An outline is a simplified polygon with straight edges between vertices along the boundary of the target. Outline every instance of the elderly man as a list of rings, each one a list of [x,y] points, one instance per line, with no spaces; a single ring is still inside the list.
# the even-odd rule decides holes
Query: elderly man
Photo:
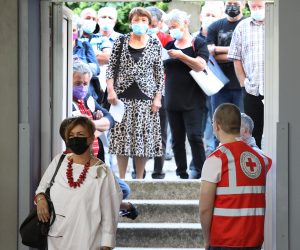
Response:
[[[254,149],[256,151],[260,154],[263,155],[263,151],[257,146],[255,139],[252,135],[252,134],[254,127],[254,123],[250,116],[246,115],[245,113],[241,113],[241,129],[240,131],[241,139]]]
[[[253,135],[256,140],[258,146],[261,148],[261,141],[263,132],[264,118],[264,105],[262,101],[264,98],[264,49],[265,40],[264,35],[265,25],[264,21],[265,17],[265,1],[261,0],[251,0],[253,1],[248,1],[251,13],[251,17],[244,20],[237,26],[233,35],[228,55],[229,59],[233,60],[236,74],[242,87],[245,87],[244,104],[244,112],[253,119],[255,126],[253,131]]]
[[[121,34],[113,30],[116,24],[117,20],[117,10],[113,7],[104,7],[98,10],[98,23],[100,27],[100,31],[97,35],[105,42],[110,44],[110,46],[102,50],[97,50],[96,54],[98,61],[101,66],[107,64],[111,51],[111,49],[115,41],[120,35]]]

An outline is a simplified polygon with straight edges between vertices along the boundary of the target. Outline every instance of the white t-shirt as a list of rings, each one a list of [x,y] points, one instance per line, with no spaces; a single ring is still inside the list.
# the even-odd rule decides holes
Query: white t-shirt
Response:
[[[205,160],[202,170],[201,178],[202,182],[204,180],[209,182],[216,183],[220,182],[221,178],[222,163],[221,159],[215,156],[211,156]]]

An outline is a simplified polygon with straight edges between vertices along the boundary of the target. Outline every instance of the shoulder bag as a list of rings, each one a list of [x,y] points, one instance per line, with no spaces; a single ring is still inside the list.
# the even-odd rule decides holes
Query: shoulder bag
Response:
[[[195,72],[197,71],[191,70],[190,73],[191,75],[196,82],[205,93],[208,97],[215,94],[221,90],[229,81],[229,80],[220,67],[214,57],[210,54],[209,57],[206,67],[203,71]],[[195,40],[193,40],[192,43],[193,50],[195,51],[195,47],[194,46]]]
[[[20,232],[23,244],[27,246],[43,250],[47,248],[47,238],[50,227],[54,222],[56,217],[54,207],[52,202],[50,198],[50,189],[54,182],[57,173],[66,154],[62,154],[60,158],[54,174],[51,180],[50,185],[47,189],[45,193],[45,197],[47,201],[50,215],[50,219],[47,223],[39,222],[37,214],[37,205],[32,209],[27,217],[23,222],[20,227]]]

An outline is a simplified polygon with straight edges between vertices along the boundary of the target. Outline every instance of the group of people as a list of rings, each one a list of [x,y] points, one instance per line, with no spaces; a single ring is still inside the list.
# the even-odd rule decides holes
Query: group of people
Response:
[[[248,1],[252,17],[244,18],[242,13],[243,1],[229,0],[224,4],[209,2],[204,5],[200,17],[202,24],[199,34],[193,36],[189,29],[189,14],[176,8],[165,15],[158,7],[136,7],[131,10],[128,18],[132,32],[123,35],[114,31],[117,18],[117,9],[110,7],[101,8],[98,13],[90,8],[83,10],[73,29],[73,117],[62,122],[61,135],[66,144],[65,156],[51,189],[51,196],[57,215],[48,235],[48,249],[112,249],[115,245],[116,228],[120,209],[126,211],[133,220],[137,215],[136,208],[130,203],[121,201],[130,194],[130,188],[124,181],[129,158],[134,160],[136,179],[142,179],[145,174],[145,166],[148,158],[155,158],[152,179],[164,179],[163,168],[167,138],[167,125],[169,124],[172,136],[172,147],[176,164],[176,174],[182,179],[202,179],[200,197],[200,214],[206,249],[235,249],[239,247],[254,247],[248,249],[260,249],[263,241],[263,224],[265,204],[264,190],[266,173],[270,166],[270,159],[264,156],[260,148],[263,127],[264,43],[263,38],[265,0]],[[221,68],[230,81],[219,93],[208,98],[190,74],[190,70],[201,71],[206,68],[210,54],[215,57]],[[48,167],[36,192],[35,200],[39,219],[44,222],[50,218],[45,193],[59,160],[58,155]],[[111,105],[120,105],[124,105],[124,112],[121,121],[116,121],[107,109]],[[112,156],[116,155],[119,171],[119,179],[108,166]],[[187,137],[191,147],[192,161],[188,172],[185,142]],[[207,131],[211,126],[216,138],[211,138]],[[255,235],[251,234],[253,227],[259,227]],[[169,33],[164,32],[167,24]],[[207,150],[212,140],[211,150]],[[206,123],[210,118],[213,123]],[[238,233],[245,229],[245,234]]]

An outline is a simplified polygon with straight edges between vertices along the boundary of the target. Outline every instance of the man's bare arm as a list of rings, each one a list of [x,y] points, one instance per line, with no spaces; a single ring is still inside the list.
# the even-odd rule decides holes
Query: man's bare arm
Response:
[[[217,184],[215,183],[210,182],[206,181],[201,181],[200,195],[199,200],[199,208],[200,220],[202,228],[203,236],[204,238],[205,248],[208,249],[210,241],[210,232],[213,213],[214,204]]]
[[[244,87],[244,82],[246,77],[244,69],[241,61],[239,60],[234,60],[234,66],[236,75],[240,83],[240,86],[243,87]]]
[[[215,46],[215,44],[211,44],[207,46],[209,47],[208,48],[209,52],[213,55],[217,62],[222,63],[228,62],[228,58],[227,55],[229,50],[229,46]]]

